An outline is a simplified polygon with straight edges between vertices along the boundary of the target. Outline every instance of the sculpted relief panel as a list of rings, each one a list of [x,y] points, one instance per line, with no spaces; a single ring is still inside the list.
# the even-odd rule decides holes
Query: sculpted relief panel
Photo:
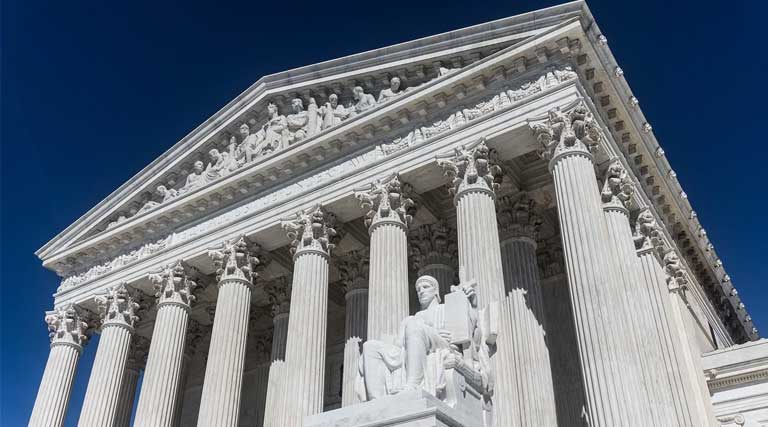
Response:
[[[426,126],[417,126],[402,137],[396,138],[390,142],[373,147],[357,155],[291,184],[271,192],[255,200],[222,213],[215,217],[151,243],[83,272],[64,278],[58,292],[71,289],[122,267],[153,255],[172,246],[185,242],[219,227],[310,190],[329,184],[344,174],[360,169],[407,148],[421,144],[444,133],[461,127],[538,93],[577,78],[577,74],[567,67],[561,70],[551,70],[534,81],[525,83],[517,89],[505,89],[470,108],[464,108]],[[289,146],[297,137],[296,132],[290,133],[291,125],[288,118],[278,115],[276,108],[270,107],[271,120],[254,133],[247,125],[241,126],[241,139],[239,143],[233,140],[227,153],[211,150],[212,163],[204,167],[201,161],[195,164],[195,172],[190,174],[183,187],[176,192],[176,196],[200,187],[233,171],[248,161],[247,149],[253,156],[251,161],[271,150]],[[356,114],[368,105],[372,97],[366,100],[361,99],[349,108],[336,104],[332,95],[328,103],[317,109],[318,115],[313,118],[335,126],[347,117]],[[386,93],[380,94],[379,101],[374,100],[374,106],[391,100],[404,93],[395,82]],[[306,123],[310,123],[310,113],[301,109],[301,103],[295,103],[295,113],[290,121],[297,124],[301,122],[300,113],[306,113]],[[441,76],[450,71],[441,71]],[[306,133],[298,138],[308,137]],[[165,194],[170,191],[164,187]],[[309,128],[302,127],[307,133]]]

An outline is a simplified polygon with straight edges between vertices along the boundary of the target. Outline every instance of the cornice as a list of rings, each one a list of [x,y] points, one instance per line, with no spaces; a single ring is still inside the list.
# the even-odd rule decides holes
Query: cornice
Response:
[[[322,82],[368,73],[381,68],[389,68],[393,71],[404,64],[433,59],[446,56],[455,57],[473,49],[526,38],[581,13],[582,1],[562,5],[527,13],[424,38],[265,76],[260,79],[183,138],[172,147],[54,238],[35,253],[42,259],[48,259],[68,243],[79,238],[94,222],[121,209],[116,204],[125,200],[132,194],[151,184],[170,167],[179,162],[180,156],[197,148],[214,134],[233,122],[246,111],[267,95],[298,90],[300,86],[312,81]]]

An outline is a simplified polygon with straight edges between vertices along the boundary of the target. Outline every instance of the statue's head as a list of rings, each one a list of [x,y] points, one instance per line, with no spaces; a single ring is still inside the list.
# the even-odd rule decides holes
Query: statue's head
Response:
[[[363,90],[364,89],[360,86],[355,86],[353,89],[353,95],[356,100],[358,100],[362,98]]]
[[[415,287],[419,302],[422,308],[426,308],[434,300],[440,302],[438,281],[434,277],[427,275],[422,275],[416,280]]]
[[[244,123],[240,126],[239,132],[245,137],[247,137],[250,133],[250,129],[248,125]]]
[[[267,107],[268,112],[270,116],[273,116],[277,114],[278,110],[277,106],[273,103],[270,102]]]
[[[295,113],[301,112],[303,109],[303,101],[299,98],[294,98],[291,103]]]
[[[194,168],[195,172],[199,173],[203,171],[204,165],[205,164],[201,161],[199,160],[194,162]]]
[[[215,149],[211,149],[209,152],[209,154],[211,158],[214,162],[219,160],[220,156],[220,154],[219,150]]]
[[[331,105],[332,106],[334,107],[338,105],[338,95],[337,95],[334,93],[329,96],[329,101]]]
[[[393,77],[390,81],[390,87],[393,92],[397,91],[399,88],[401,84],[401,81],[399,77]]]
[[[165,196],[167,192],[167,188],[163,185],[159,185],[156,189],[157,193],[161,196]]]

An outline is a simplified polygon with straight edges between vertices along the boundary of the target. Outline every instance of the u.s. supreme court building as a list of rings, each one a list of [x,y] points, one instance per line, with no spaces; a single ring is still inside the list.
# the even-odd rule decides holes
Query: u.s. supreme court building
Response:
[[[63,278],[45,318],[51,336],[50,354],[28,425],[62,427],[81,353],[96,352],[78,423],[79,427],[126,427],[132,422],[138,427],[301,426],[755,426],[768,421],[768,343],[763,342],[628,83],[634,71],[621,69],[585,2],[575,2],[263,77],[39,250],[43,265]],[[98,345],[87,345],[91,334],[100,334]]]

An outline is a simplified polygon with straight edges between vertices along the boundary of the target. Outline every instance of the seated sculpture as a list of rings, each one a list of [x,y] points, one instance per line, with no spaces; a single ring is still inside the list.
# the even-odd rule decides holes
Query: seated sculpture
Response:
[[[188,175],[185,184],[179,191],[180,194],[188,192],[203,186],[207,183],[205,178],[204,171],[204,163],[198,160],[194,162],[193,168],[193,172]]]
[[[280,114],[276,105],[270,102],[267,107],[269,118],[267,122],[263,127],[264,135],[264,142],[262,151],[266,153],[279,150],[285,148],[289,145],[288,137],[287,122],[286,118]]]
[[[435,278],[425,275],[418,278],[415,285],[421,310],[414,315],[408,317],[402,322],[398,338],[386,337],[382,340],[370,339],[363,344],[363,350],[358,365],[358,379],[355,386],[360,401],[367,401],[408,390],[422,389],[443,400],[448,400],[450,392],[448,385],[449,378],[458,373],[464,382],[473,386],[484,397],[491,395],[493,382],[490,367],[489,351],[478,321],[475,282],[461,284],[452,288],[455,299],[468,301],[465,312],[447,312],[444,304],[440,303],[438,282]],[[463,337],[453,335],[447,323],[464,325]]]
[[[387,102],[403,94],[403,90],[400,90],[401,82],[400,78],[394,76],[390,81],[390,87],[382,90],[379,94],[378,103],[382,103]]]
[[[229,151],[220,152],[216,149],[211,149],[209,153],[213,163],[209,163],[205,171],[205,180],[209,182],[228,175],[233,172],[238,168],[236,157],[236,153],[234,153],[235,148],[231,144]]]
[[[328,102],[323,105],[320,109],[320,113],[322,118],[321,127],[324,130],[339,124],[350,115],[350,111],[338,102],[338,95],[332,94],[328,97]]]
[[[359,114],[363,112],[376,106],[376,100],[374,96],[370,94],[366,94],[361,86],[355,86],[353,90],[353,96],[355,100],[354,109],[355,113]]]

